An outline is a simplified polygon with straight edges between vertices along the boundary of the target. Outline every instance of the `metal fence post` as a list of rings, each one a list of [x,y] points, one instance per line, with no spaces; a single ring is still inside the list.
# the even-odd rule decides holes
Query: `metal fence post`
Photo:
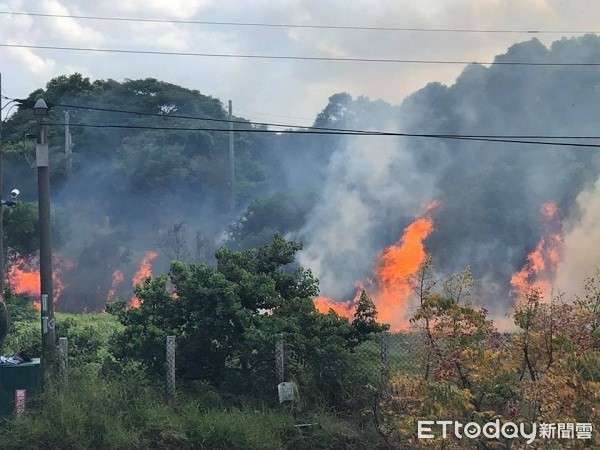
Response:
[[[276,355],[276,370],[278,383],[284,382],[284,346],[283,337],[280,337],[276,343],[276,347],[275,351]]]
[[[175,336],[166,336],[166,359],[167,393],[167,399],[169,404],[173,404],[175,401],[175,355],[176,345]]]
[[[68,342],[67,337],[59,337],[59,369],[61,378],[66,384],[68,376]]]

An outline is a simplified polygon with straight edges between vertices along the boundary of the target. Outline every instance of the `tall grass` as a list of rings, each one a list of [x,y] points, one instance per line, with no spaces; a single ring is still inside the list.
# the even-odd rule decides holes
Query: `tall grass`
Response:
[[[163,381],[149,379],[140,367],[116,361],[110,352],[110,338],[123,327],[112,315],[95,313],[91,314],[57,314],[57,335],[69,337],[70,372],[67,386],[56,380],[49,381],[43,394],[28,405],[25,415],[0,422],[0,449],[211,449],[229,448],[250,449],[325,449],[378,448],[378,436],[368,419],[341,417],[312,403],[300,402],[293,407],[265,408],[260,401],[252,402],[212,388],[208,383],[179,380],[180,390],[175,408],[165,404]],[[40,326],[38,319],[18,321],[4,343],[2,351],[5,355],[23,350],[39,357]],[[371,370],[365,379],[379,379],[379,352],[377,343],[366,343],[363,352],[357,351],[354,361],[362,361]],[[308,388],[304,387],[300,399],[306,399],[309,394]],[[369,397],[371,393],[363,389],[361,395]],[[276,386],[271,387],[276,399]],[[357,405],[366,403],[357,399]]]
[[[364,436],[351,424],[331,414],[323,413],[302,413],[281,409],[214,408],[216,392],[208,392],[206,396],[179,394],[177,407],[169,407],[164,401],[162,384],[154,384],[136,368],[126,368],[121,375],[101,375],[92,364],[71,370],[67,386],[55,380],[48,383],[45,392],[30,405],[24,415],[4,422],[0,428],[0,448],[12,449],[228,449],[232,448],[247,449],[376,448],[378,438],[371,432]]]

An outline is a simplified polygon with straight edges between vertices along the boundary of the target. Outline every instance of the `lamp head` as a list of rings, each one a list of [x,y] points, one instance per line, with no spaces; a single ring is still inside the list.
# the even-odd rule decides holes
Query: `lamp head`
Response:
[[[48,107],[45,101],[41,98],[35,102],[33,109],[34,111],[34,115],[39,117],[47,115]]]

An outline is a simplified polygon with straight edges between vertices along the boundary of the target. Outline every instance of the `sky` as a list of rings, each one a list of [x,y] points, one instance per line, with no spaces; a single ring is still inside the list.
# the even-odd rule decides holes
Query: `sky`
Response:
[[[409,94],[431,82],[452,84],[465,66],[459,65],[440,65],[220,58],[188,56],[118,54],[0,47],[0,67],[3,93],[10,97],[21,97],[44,85],[51,77],[78,72],[92,79],[112,78],[118,81],[151,77],[200,91],[223,101],[233,100],[234,114],[255,120],[309,126],[333,93],[342,92],[398,104]],[[559,34],[418,32],[315,29],[72,19],[0,14],[0,44],[7,44],[206,53],[431,60],[490,61],[512,44],[536,37],[547,45],[563,36]],[[86,0],[0,0],[0,12],[13,12],[187,21],[208,21],[340,26],[520,30],[552,30],[593,31],[600,28],[600,3],[590,0],[426,0],[410,1],[388,0],[247,0],[127,0],[90,1]]]

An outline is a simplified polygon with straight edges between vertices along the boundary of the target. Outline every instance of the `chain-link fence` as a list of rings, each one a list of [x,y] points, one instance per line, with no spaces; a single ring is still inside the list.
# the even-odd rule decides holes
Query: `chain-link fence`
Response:
[[[369,339],[354,346],[349,351],[347,346],[333,347],[325,346],[312,353],[304,353],[289,339],[281,337],[275,342],[273,358],[273,370],[278,383],[291,381],[298,385],[300,395],[311,395],[318,399],[319,394],[323,400],[330,400],[335,403],[344,397],[361,396],[367,397],[382,389],[390,378],[399,373],[413,375],[422,374],[427,361],[427,347],[424,334],[417,332],[391,333],[384,332],[373,336]]]
[[[323,401],[334,403],[346,401],[353,396],[368,396],[384,387],[387,381],[395,375],[402,373],[412,375],[423,373],[428,351],[424,334],[417,332],[391,333],[384,332],[375,335],[366,341],[349,346],[339,342],[319,347],[304,345],[296,340],[294,336],[274,336],[270,344],[257,354],[246,372],[247,376],[243,376],[243,366],[232,364],[225,369],[240,376],[236,386],[222,385],[225,389],[238,387],[243,394],[252,396],[256,394],[276,401],[278,388],[283,383],[291,382],[306,401]],[[166,343],[166,353],[165,357],[166,375],[165,386],[168,402],[174,402],[176,390],[175,381],[175,358],[176,346],[175,337],[169,336]]]
[[[417,332],[394,333],[384,332],[375,336],[371,339],[358,345],[353,352],[356,366],[356,370],[370,375],[373,380],[380,375],[390,376],[396,373],[404,373],[413,375],[421,372],[425,364],[427,355],[427,348],[424,334]]]

